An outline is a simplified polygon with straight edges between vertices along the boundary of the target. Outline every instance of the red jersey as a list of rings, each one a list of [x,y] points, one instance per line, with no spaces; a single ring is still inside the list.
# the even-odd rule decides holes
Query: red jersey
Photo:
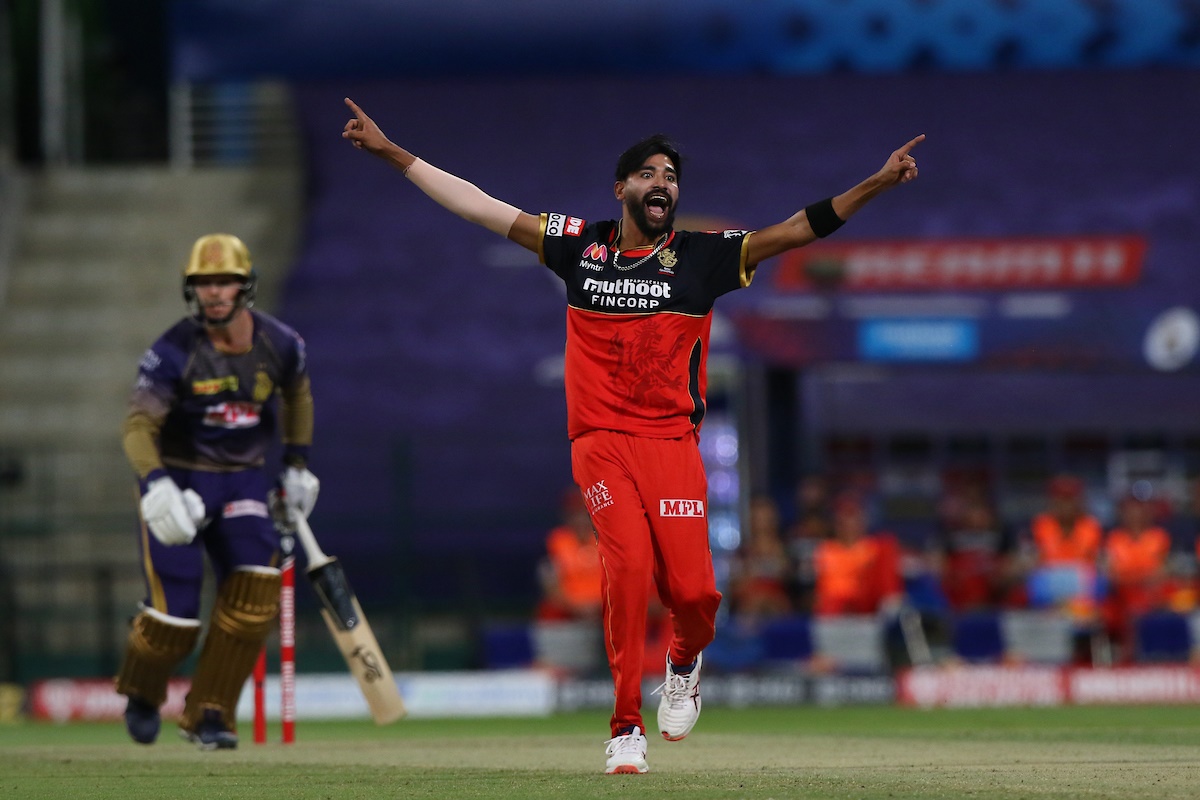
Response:
[[[671,231],[656,253],[652,247],[614,254],[616,221],[589,223],[580,218],[542,213],[539,259],[565,281],[568,300],[565,378],[569,438],[574,439],[593,430],[608,430],[653,438],[678,438],[698,430],[705,414],[706,370],[712,309],[716,297],[750,284],[755,268],[746,264],[747,231],[697,232]]]

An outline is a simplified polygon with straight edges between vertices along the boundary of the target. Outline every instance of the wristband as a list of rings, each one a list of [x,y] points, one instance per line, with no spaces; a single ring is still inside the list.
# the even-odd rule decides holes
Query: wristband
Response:
[[[306,467],[309,453],[309,446],[294,444],[287,444],[284,449],[282,461],[285,466],[291,466],[303,469]]]
[[[845,222],[834,211],[831,197],[809,205],[805,209],[806,218],[814,234],[819,238],[824,238],[839,229]]]
[[[161,478],[170,476],[164,468],[160,467],[151,470],[145,477],[140,478],[139,483],[141,493],[144,494],[150,484]]]

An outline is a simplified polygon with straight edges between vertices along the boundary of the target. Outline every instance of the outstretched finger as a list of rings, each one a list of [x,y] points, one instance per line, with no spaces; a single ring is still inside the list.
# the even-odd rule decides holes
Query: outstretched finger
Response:
[[[920,134],[908,142],[897,151],[901,156],[905,156],[918,144],[926,138],[926,134]]]
[[[360,107],[352,100],[348,97],[344,97],[344,102],[354,113],[356,116],[361,118],[366,116]]]

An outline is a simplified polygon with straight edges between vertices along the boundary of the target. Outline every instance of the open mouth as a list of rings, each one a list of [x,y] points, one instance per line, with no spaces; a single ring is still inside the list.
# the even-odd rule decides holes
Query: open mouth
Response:
[[[666,219],[670,211],[671,203],[670,199],[665,193],[655,192],[646,196],[644,203],[646,210],[647,218],[654,222],[660,222]]]

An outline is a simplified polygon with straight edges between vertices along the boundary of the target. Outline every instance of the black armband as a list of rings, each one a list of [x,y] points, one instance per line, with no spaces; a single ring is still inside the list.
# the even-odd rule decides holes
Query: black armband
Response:
[[[805,209],[806,218],[814,234],[819,238],[824,238],[839,229],[845,222],[834,211],[831,197],[809,205]]]

